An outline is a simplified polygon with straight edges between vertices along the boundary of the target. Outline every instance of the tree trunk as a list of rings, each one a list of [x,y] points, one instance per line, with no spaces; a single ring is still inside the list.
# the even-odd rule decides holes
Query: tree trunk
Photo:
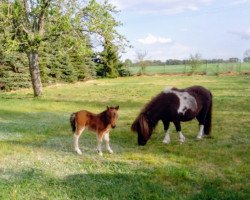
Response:
[[[39,67],[38,62],[38,53],[34,52],[30,52],[28,55],[29,61],[29,68],[32,81],[32,84],[34,93],[34,97],[43,95],[43,88],[41,80]]]

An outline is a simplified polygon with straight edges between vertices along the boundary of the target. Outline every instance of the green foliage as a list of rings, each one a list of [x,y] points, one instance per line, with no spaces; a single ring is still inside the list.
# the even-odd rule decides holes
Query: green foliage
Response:
[[[27,70],[30,69],[31,76],[37,76],[25,80],[40,80],[39,70],[43,84],[50,84],[56,82],[71,82],[88,79],[96,75],[95,66],[92,61],[93,51],[92,44],[98,42],[98,40],[103,41],[105,37],[111,42],[116,40],[117,48],[121,49],[126,42],[124,37],[117,32],[116,28],[122,24],[112,16],[117,12],[113,6],[106,1],[98,4],[95,0],[91,0],[83,3],[75,0],[63,0],[49,1],[45,0],[41,1],[35,0],[30,5],[27,1],[21,0],[16,0],[12,1],[1,1],[0,6],[0,43],[3,47],[1,50],[3,55],[16,55],[19,53],[28,57],[31,55],[37,55],[38,60],[27,59],[30,63],[25,66]],[[105,73],[110,77],[117,77],[118,73],[114,66],[117,68],[116,61],[113,63],[108,61],[105,67]],[[1,71],[13,67],[8,63],[4,62],[1,67]],[[11,89],[15,89],[9,84],[13,81],[10,77],[10,81],[0,81],[6,83],[6,88]],[[27,72],[21,72],[25,78]],[[43,86],[35,82],[32,83],[36,85]],[[33,87],[34,91],[39,87]],[[33,64],[38,62],[38,66]],[[12,59],[15,63],[16,58]],[[31,85],[30,83],[25,86]]]
[[[110,41],[106,40],[103,46],[103,51],[99,54],[101,63],[98,65],[97,70],[97,76],[113,78],[118,77],[118,72],[117,67],[118,69],[119,61],[118,54],[116,46],[111,43]]]
[[[0,82],[5,86],[1,89],[7,90],[6,91],[19,89],[20,88],[26,88],[31,86],[29,70],[28,72],[27,68],[28,62],[25,54],[16,52],[11,54],[6,54],[2,51],[0,51]]]

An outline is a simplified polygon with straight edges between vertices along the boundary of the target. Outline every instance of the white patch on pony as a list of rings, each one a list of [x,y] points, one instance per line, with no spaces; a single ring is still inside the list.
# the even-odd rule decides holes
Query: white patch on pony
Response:
[[[195,111],[197,108],[197,103],[195,98],[187,92],[182,92],[167,88],[164,91],[164,93],[174,93],[179,98],[180,104],[178,110],[177,109],[178,114],[182,114],[184,115],[188,109],[192,109],[190,110]]]
[[[165,136],[163,142],[165,144],[169,144],[171,140],[170,139],[170,134],[168,133],[170,133],[169,129],[168,129],[165,134]]]
[[[204,135],[204,125],[200,125],[200,129],[198,135],[197,134],[197,139],[202,139]]]

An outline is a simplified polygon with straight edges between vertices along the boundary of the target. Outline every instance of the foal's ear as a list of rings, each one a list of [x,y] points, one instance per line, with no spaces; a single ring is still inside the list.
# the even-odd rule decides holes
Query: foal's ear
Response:
[[[118,110],[119,108],[119,106],[116,106],[115,109]]]
[[[107,110],[111,109],[109,108],[111,107],[107,106]]]

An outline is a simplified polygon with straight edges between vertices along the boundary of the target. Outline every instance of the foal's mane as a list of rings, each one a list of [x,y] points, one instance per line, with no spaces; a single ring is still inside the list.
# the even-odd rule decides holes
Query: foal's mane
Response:
[[[116,108],[112,106],[108,108],[102,112],[98,114],[97,115],[105,125],[107,125],[111,122],[110,121],[107,116],[107,113],[109,109],[116,109]]]

